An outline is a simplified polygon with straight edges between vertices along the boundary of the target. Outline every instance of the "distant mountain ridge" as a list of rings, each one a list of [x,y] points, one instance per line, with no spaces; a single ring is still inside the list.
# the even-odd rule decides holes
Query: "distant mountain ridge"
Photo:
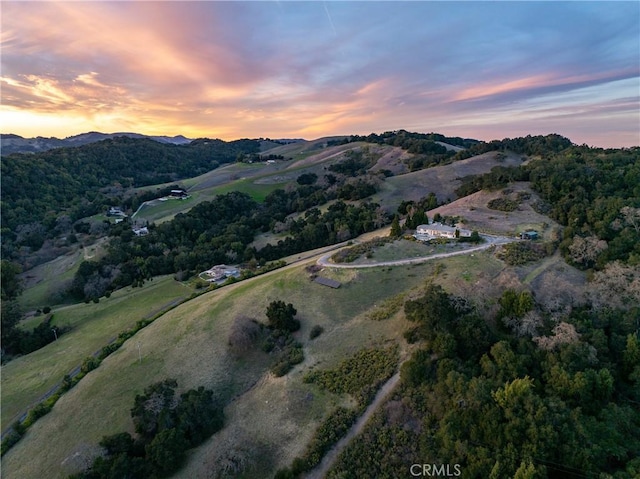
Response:
[[[18,135],[12,134],[0,134],[0,154],[7,155],[14,153],[38,153],[56,148],[80,146],[117,137],[142,138],[147,138],[161,143],[181,145],[189,144],[192,140],[181,135],[173,136],[152,136],[129,132],[103,133],[94,131],[68,137],[64,139],[39,137],[33,138],[24,138]]]

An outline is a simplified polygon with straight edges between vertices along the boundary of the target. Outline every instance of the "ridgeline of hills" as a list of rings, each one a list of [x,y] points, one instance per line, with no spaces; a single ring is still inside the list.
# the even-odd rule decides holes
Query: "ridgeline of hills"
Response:
[[[189,144],[192,140],[180,135],[171,137],[167,136],[150,136],[136,133],[122,132],[108,134],[99,132],[87,132],[62,139],[51,137],[44,137],[26,138],[13,134],[0,134],[1,145],[0,149],[1,155],[8,155],[14,153],[37,153],[57,148],[74,147],[80,146],[108,139],[112,139],[117,137],[138,138],[146,138],[163,143],[180,145]]]

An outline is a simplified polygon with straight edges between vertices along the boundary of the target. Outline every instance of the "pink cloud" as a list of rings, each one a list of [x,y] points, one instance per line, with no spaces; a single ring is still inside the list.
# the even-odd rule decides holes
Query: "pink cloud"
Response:
[[[312,2],[285,4],[242,2],[55,2],[48,3],[4,2],[2,24],[2,102],[0,116],[5,131],[18,124],[25,136],[45,135],[56,115],[68,124],[68,135],[91,129],[118,131],[128,128],[146,133],[232,138],[252,136],[307,136],[358,133],[403,128],[473,137],[494,132],[489,139],[535,132],[526,130],[554,126],[560,134],[587,131],[598,121],[610,122],[602,127],[614,142],[617,130],[629,142],[628,125],[638,126],[633,110],[638,101],[620,90],[617,81],[638,78],[638,67],[616,49],[615,60],[607,64],[610,55],[589,55],[584,59],[579,46],[555,56],[547,44],[538,58],[534,33],[518,37],[518,51],[508,51],[498,32],[492,32],[492,42],[477,41],[473,35],[486,35],[486,28],[478,29],[465,20],[463,8],[457,10],[455,25],[466,33],[436,44],[446,32],[440,23],[435,26],[411,14],[412,8],[428,10],[436,8],[420,1],[396,12],[392,20],[380,5],[369,8],[347,2],[330,5],[331,25],[325,8]],[[579,93],[585,86],[601,86],[589,102]],[[502,49],[499,56],[491,53],[494,38]],[[449,7],[437,4],[443,20]],[[368,17],[370,9],[383,16]],[[600,39],[588,48],[597,50]],[[622,105],[620,98],[632,98]]]

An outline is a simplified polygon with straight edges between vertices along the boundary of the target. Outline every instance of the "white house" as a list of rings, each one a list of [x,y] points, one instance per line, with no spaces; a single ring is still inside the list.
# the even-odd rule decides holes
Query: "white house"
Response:
[[[112,207],[114,206],[110,207],[107,213],[107,216],[112,216],[125,217],[127,216],[124,212],[120,207]]]
[[[469,230],[445,225],[438,223],[434,223],[427,225],[420,225],[417,227],[415,237],[418,239],[424,240],[434,238],[446,238],[467,237],[471,237],[471,231]],[[456,231],[459,231],[458,236],[456,236]]]
[[[221,264],[223,265],[217,265],[201,273],[200,274],[200,278],[204,280],[210,282],[217,282],[215,283],[223,282],[230,277],[239,278],[241,274],[238,268]]]

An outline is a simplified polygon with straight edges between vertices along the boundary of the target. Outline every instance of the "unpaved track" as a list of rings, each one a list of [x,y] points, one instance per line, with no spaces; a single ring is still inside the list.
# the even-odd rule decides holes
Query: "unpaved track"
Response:
[[[323,479],[339,455],[352,439],[360,433],[373,414],[396,386],[400,379],[400,373],[397,372],[382,386],[371,403],[345,436],[336,443],[333,447],[323,458],[320,464],[305,476],[306,479]]]

